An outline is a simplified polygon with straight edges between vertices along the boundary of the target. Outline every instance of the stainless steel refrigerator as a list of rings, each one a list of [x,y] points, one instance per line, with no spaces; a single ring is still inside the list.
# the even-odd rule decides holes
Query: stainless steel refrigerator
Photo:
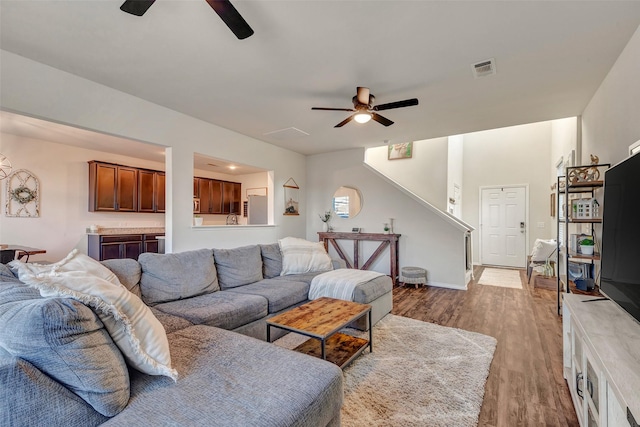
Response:
[[[247,211],[247,224],[268,224],[268,203],[267,196],[250,195],[248,196]]]

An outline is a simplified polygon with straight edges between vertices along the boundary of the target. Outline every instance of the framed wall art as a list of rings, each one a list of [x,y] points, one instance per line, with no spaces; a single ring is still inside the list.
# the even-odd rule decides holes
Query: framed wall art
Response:
[[[413,147],[413,142],[406,142],[408,143],[389,144],[388,149],[388,160],[405,159],[412,157]]]

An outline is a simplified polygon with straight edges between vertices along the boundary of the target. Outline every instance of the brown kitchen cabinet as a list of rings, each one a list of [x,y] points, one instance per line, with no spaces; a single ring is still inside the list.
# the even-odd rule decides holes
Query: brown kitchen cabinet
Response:
[[[223,193],[223,204],[222,213],[226,214],[233,213],[237,214],[241,214],[240,208],[241,204],[241,183],[227,182],[226,181],[222,183]]]
[[[90,161],[89,164],[89,211],[105,211],[136,212],[138,207],[138,194],[137,190],[138,184],[138,172],[136,168],[112,164]]]
[[[136,234],[108,235],[90,234],[88,237],[88,255],[96,260],[101,261],[111,259],[122,259],[129,258],[137,260],[139,255],[144,252],[158,252],[158,236],[164,236],[164,234]]]
[[[148,213],[153,212],[164,213],[166,208],[165,195],[165,172],[138,168],[96,161],[89,161],[89,211],[132,212],[141,212]]]
[[[235,213],[240,214],[241,200],[242,195],[241,190],[241,183],[230,182],[206,178],[194,178],[194,190],[197,182],[197,194],[200,200],[200,214],[224,214]]]
[[[138,172],[138,212],[156,213],[157,212],[165,212],[165,173],[151,170],[139,169]]]
[[[163,237],[165,234],[143,234],[143,252],[159,253],[159,244],[158,237]]]

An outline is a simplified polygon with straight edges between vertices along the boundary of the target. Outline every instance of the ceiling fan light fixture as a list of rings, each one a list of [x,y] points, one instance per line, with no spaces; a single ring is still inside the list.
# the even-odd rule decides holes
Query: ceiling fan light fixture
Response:
[[[370,121],[372,117],[372,114],[368,112],[362,112],[355,114],[354,119],[356,122],[361,123],[366,123]]]

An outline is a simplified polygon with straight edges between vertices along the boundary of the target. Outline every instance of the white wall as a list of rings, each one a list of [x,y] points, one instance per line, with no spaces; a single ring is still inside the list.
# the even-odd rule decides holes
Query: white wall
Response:
[[[88,212],[88,161],[96,160],[158,170],[164,170],[164,164],[38,140],[2,133],[0,137],[0,151],[10,159],[14,169],[26,169],[33,173],[40,181],[40,218],[5,217],[3,211],[0,215],[0,242],[22,245],[46,249],[47,253],[29,258],[35,260],[59,260],[76,248],[86,253],[87,243],[86,230],[92,223],[105,227],[164,227],[164,213],[126,213]],[[6,200],[6,183],[3,183],[0,199],[2,208]]]
[[[528,241],[526,250],[528,254],[532,242],[537,238],[549,239],[555,236],[555,231],[551,225],[550,208],[549,160],[551,152],[551,122],[543,122],[468,134],[464,134],[464,193],[463,220],[476,228],[473,234],[473,243],[474,263],[480,263],[479,237],[480,233],[479,221],[480,203],[479,193],[481,187],[523,184],[529,184],[529,194]],[[545,227],[538,228],[539,223]]]
[[[447,183],[448,139],[446,137],[413,142],[413,153],[411,159],[404,159],[388,160],[388,146],[375,147],[367,150],[367,163],[385,175],[393,177],[405,187],[422,198],[443,211],[447,211],[447,186],[442,184]]]
[[[315,155],[307,157],[307,207],[306,219],[309,225],[307,231],[307,240],[318,241],[317,232],[322,230],[322,223],[317,215],[331,209],[332,194],[341,186],[351,186],[359,189],[362,193],[363,205],[361,213],[354,218],[345,219],[337,218],[331,221],[336,231],[349,231],[354,227],[359,227],[369,233],[383,233],[383,223],[394,217],[394,232],[400,234],[400,266],[419,266],[427,269],[429,284],[457,288],[465,288],[464,242],[462,232],[411,197],[400,191],[364,165],[364,150],[348,150],[332,153]],[[372,269],[389,274],[388,248]],[[366,260],[378,245],[374,242],[362,243],[361,258]],[[353,243],[349,241],[341,241],[343,250],[348,254],[353,255]],[[396,162],[411,162],[398,160]]]
[[[627,157],[629,146],[640,139],[640,27],[639,27],[590,101],[582,115],[582,164],[590,164],[589,154],[599,155],[600,163],[608,163],[615,164]]]
[[[284,216],[276,214],[274,227],[257,227],[194,229],[192,223],[193,156],[196,152],[212,157],[233,161],[274,171],[274,201],[284,200],[283,185],[291,176],[300,184],[301,212],[306,212],[305,158],[301,155],[239,134],[185,115],[45,65],[5,51],[0,51],[0,106],[4,110],[78,127],[159,145],[166,147],[167,195],[166,229],[168,250],[179,251],[203,247],[230,247],[259,242],[273,242],[284,236],[305,236],[305,216]],[[280,210],[276,204],[276,213]]]
[[[448,167],[447,182],[447,202],[448,212],[461,219],[463,200],[463,195],[464,189],[462,188],[464,176],[464,135],[457,135],[448,137],[448,158],[447,163]],[[460,193],[454,205],[450,201],[450,199],[456,200],[454,186],[460,186]]]
[[[570,157],[569,155],[572,151],[577,152],[579,143],[578,138],[578,125],[579,121],[577,117],[569,117],[571,118],[560,119],[551,121],[551,134],[550,177],[551,183],[556,182],[556,165],[561,160],[565,163]]]

